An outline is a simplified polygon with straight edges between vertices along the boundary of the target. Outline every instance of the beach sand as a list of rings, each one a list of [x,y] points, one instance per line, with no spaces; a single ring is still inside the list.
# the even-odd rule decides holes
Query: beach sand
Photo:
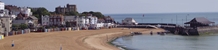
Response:
[[[56,32],[38,33],[31,33],[27,34],[17,35],[6,37],[2,40],[0,40],[0,50],[60,50],[60,46],[62,46],[62,50],[119,50],[118,48],[108,43],[110,41],[118,37],[130,34],[131,30],[133,32],[143,32],[145,34],[149,34],[151,30],[152,31],[155,33],[156,32],[165,31],[162,29],[142,29],[134,28],[130,30],[131,29],[126,29],[122,30],[122,28],[112,28],[114,29],[109,29],[93,30],[89,30],[71,31],[64,31]],[[14,40],[15,46],[16,47],[11,47],[12,40]]]

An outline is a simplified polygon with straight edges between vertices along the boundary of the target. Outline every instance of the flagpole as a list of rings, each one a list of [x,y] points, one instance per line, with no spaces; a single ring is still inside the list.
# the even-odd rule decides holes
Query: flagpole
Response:
[[[144,13],[143,15],[142,21],[144,24]]]
[[[177,14],[176,16],[176,26],[177,24]]]

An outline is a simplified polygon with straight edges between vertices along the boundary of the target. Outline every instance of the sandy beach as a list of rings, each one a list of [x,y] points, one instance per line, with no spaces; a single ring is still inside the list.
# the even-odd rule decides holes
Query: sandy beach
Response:
[[[60,50],[60,46],[62,46],[62,49],[65,50],[119,50],[118,48],[108,43],[110,41],[118,37],[130,34],[131,31],[136,32],[134,31],[145,33],[143,34],[147,34],[151,31],[156,32],[165,31],[161,29],[136,29],[138,28],[132,29],[126,29],[122,30],[122,28],[112,28],[114,29],[109,29],[93,30],[89,30],[71,31],[64,31],[56,32],[38,33],[33,33],[18,35],[6,37],[4,38],[6,39],[0,40],[0,50]],[[12,40],[14,40],[15,46],[16,47],[11,47]]]

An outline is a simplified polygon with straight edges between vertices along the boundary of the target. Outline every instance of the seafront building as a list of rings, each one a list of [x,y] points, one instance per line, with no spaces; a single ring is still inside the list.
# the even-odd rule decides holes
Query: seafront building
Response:
[[[63,15],[51,15],[49,18],[50,22],[49,20],[49,25],[51,25],[60,26],[65,24],[64,17]]]
[[[46,16],[41,16],[41,25],[44,26],[48,26],[50,23],[49,24],[50,20],[48,15],[44,15]]]
[[[5,8],[5,3],[0,1],[0,16],[2,16],[6,13],[4,12],[5,10],[4,6]]]
[[[29,26],[33,27],[33,28],[38,26],[38,18],[37,18],[34,16],[26,14],[21,13],[20,12],[14,20],[13,19],[13,24],[19,25],[22,24],[27,24]]]
[[[9,10],[9,15],[16,15],[21,14],[19,13],[26,14],[27,16],[31,16],[32,14],[31,9],[27,7],[19,7],[12,5],[5,5],[5,9]]]
[[[0,22],[1,27],[0,30],[1,28],[0,33],[2,33],[6,36],[8,36],[8,33],[11,32],[12,22],[12,18],[9,16],[1,16],[0,18],[1,20],[1,24]]]
[[[87,27],[85,28],[89,27],[90,23],[89,24],[90,20],[90,19],[86,17],[80,17],[78,20],[78,24],[80,28]]]
[[[127,25],[134,25],[138,23],[132,18],[124,18],[126,19],[122,20],[122,24]]]

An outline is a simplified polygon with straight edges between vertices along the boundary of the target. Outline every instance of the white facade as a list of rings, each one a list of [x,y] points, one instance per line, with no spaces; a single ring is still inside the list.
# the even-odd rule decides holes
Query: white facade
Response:
[[[77,16],[64,16],[64,21],[67,22],[73,22],[77,20],[76,17]],[[66,24],[66,23],[65,22],[65,24]]]
[[[124,18],[126,19],[122,20],[122,23],[125,24],[130,25],[137,24],[137,22],[132,18]]]
[[[88,27],[86,25],[90,24],[89,23],[89,19],[87,18],[81,17],[83,18],[79,18],[78,21],[78,23],[80,27]]]
[[[7,9],[4,9],[0,10],[0,16],[3,17],[5,15],[9,15],[9,11]]]
[[[0,1],[0,16],[4,16],[5,12],[4,13],[5,9],[4,6],[5,8],[5,3]]]
[[[21,7],[23,8],[20,8],[21,13],[23,14],[27,14],[27,16],[33,15],[32,14],[31,9],[26,7]]]
[[[88,18],[90,19],[89,23],[92,24],[97,24],[98,18],[96,17],[89,16]]]
[[[99,28],[100,27],[104,27],[104,23],[97,23],[96,27]]]
[[[11,17],[7,16],[3,16],[5,17],[1,17],[1,23],[2,25],[1,26],[3,31],[0,33],[5,33],[7,37],[8,34],[11,30],[12,25],[12,21]]]
[[[11,19],[14,19],[18,16],[14,15],[9,15],[13,18]]]
[[[0,1],[0,10],[4,10],[5,8],[5,3]]]
[[[49,16],[47,14],[46,16],[42,16],[41,19],[41,24],[44,25],[49,25]]]

